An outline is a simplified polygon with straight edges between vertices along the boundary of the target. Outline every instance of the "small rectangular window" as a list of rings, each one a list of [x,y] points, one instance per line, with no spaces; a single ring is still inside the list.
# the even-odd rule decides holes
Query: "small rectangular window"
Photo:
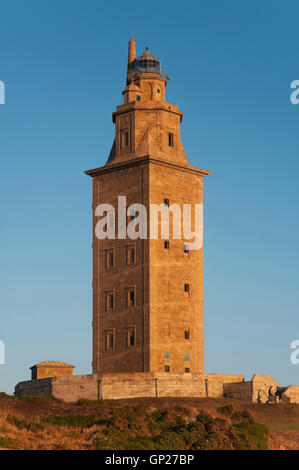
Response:
[[[127,289],[127,308],[131,307],[135,305],[135,288],[133,287]]]
[[[106,269],[113,268],[114,266],[114,250],[112,249],[108,250],[107,249],[105,253],[106,263]]]
[[[166,198],[164,200],[164,205],[168,207],[169,207],[169,200],[170,199]]]
[[[174,147],[174,137],[173,133],[169,133],[168,136],[168,144],[170,147]]]
[[[190,285],[186,283],[184,285],[184,291],[188,293],[190,292]]]
[[[129,346],[134,346],[135,344],[135,336],[134,332],[132,332],[129,337]]]
[[[170,371],[170,366],[166,365],[165,366],[165,370],[164,368],[165,372],[169,373]]]
[[[190,361],[190,354],[185,354],[184,357],[184,361]]]
[[[185,368],[184,371],[186,373],[190,373],[190,368]]]
[[[105,350],[108,351],[114,349],[114,332],[110,330],[111,331],[105,331]]]
[[[184,332],[184,336],[186,340],[189,340],[190,338],[190,330],[185,330]]]
[[[171,353],[169,352],[164,352],[164,358],[166,359],[170,359],[171,355]]]
[[[157,92],[158,93],[160,93],[160,89],[158,87]]]
[[[121,132],[120,139],[120,149],[127,148],[129,145],[129,134],[126,130],[125,132]]]
[[[133,264],[135,264],[136,260],[135,251],[135,246],[128,246],[127,249],[127,263],[128,265]]]
[[[135,345],[135,340],[136,342],[135,335],[135,327],[129,327],[128,329],[127,327],[126,344],[127,348],[134,347]]]
[[[170,246],[170,245],[169,241],[165,240],[164,243],[164,249],[165,249],[169,250]]]
[[[113,310],[114,308],[114,292],[112,291],[110,291],[105,293],[105,309],[106,311]]]
[[[138,102],[139,101],[141,100],[141,96],[139,95],[136,96]]]

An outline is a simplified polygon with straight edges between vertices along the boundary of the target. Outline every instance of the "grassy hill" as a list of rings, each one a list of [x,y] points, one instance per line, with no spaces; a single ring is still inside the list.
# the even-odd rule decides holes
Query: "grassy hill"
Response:
[[[221,449],[299,449],[299,406],[289,404],[261,405],[229,399],[171,398],[94,401],[80,400],[75,404],[67,404],[51,397],[26,397],[19,399],[1,393],[0,398],[0,449],[130,449],[172,450]]]

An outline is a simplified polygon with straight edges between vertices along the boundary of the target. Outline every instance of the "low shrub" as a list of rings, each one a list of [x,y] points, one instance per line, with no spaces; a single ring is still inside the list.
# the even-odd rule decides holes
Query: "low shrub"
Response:
[[[226,406],[219,407],[217,411],[221,414],[228,417],[232,415],[233,411],[233,409],[232,405],[224,405]]]
[[[85,405],[88,406],[96,407],[101,406],[105,403],[104,402],[103,400],[95,400],[83,399],[79,399],[78,401],[77,399],[76,405],[81,406]]]
[[[27,423],[25,420],[17,418],[17,417],[10,415],[9,414],[6,418],[6,421],[10,424],[14,426],[19,429],[26,429],[27,427]]]
[[[44,396],[27,395],[20,398],[20,400],[21,400],[28,403],[35,404],[49,405],[54,404],[62,404],[65,402],[64,401],[55,397],[50,395]]]
[[[241,410],[243,411],[237,411],[232,414],[231,418],[233,422],[237,422],[246,420],[247,421],[253,422],[254,420],[253,416],[246,410]]]
[[[4,392],[0,392],[0,401],[5,399],[16,400],[16,397],[12,396],[14,395],[9,395]]]
[[[233,436],[233,445],[235,449],[240,450],[268,450],[268,429],[266,425],[255,422],[249,421],[243,421],[232,426]]]
[[[29,431],[36,432],[43,431],[45,427],[45,426],[37,422],[33,422],[27,423],[24,419],[20,419],[15,416],[11,415],[6,416],[6,421],[10,424],[21,430],[23,429],[27,429]]]
[[[90,414],[88,415],[48,415],[47,417],[43,418],[43,422],[49,424],[56,426],[61,426],[73,428],[85,428],[90,427],[94,425],[102,425],[107,423],[107,419],[101,415],[97,414]]]
[[[19,441],[15,439],[13,439],[9,437],[4,436],[0,436],[0,448],[5,449],[17,449],[20,445]]]

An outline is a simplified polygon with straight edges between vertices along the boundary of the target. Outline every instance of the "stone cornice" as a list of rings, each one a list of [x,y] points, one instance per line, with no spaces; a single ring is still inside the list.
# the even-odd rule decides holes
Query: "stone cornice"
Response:
[[[146,102],[148,103],[142,102],[140,103],[136,102],[132,102],[118,106],[116,111],[112,112],[112,122],[115,123],[115,116],[127,113],[131,111],[147,111],[151,112],[158,111],[162,111],[174,114],[180,116],[180,122],[182,122],[183,116],[183,112],[179,111],[178,106],[167,103],[153,102]]]
[[[151,163],[168,167],[186,172],[204,176],[211,174],[210,171],[190,166],[186,166],[175,163],[170,162],[166,160],[161,160],[160,158],[150,155],[145,155],[145,156],[125,161],[120,163],[104,165],[104,166],[89,170],[85,171],[85,174],[89,176],[94,177],[102,174],[109,173],[122,169],[128,168],[145,164]]]

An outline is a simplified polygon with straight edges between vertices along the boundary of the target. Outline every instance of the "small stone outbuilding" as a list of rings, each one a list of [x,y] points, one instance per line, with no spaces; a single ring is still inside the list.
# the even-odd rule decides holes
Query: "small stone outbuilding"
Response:
[[[59,361],[44,361],[30,367],[31,373],[31,380],[43,379],[44,378],[73,376],[73,372],[74,366],[70,364]]]

